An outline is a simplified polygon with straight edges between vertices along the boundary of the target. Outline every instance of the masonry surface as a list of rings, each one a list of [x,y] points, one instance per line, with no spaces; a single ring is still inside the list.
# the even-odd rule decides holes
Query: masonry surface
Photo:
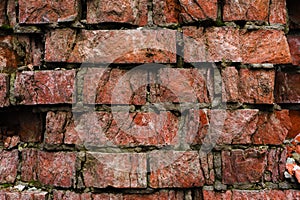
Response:
[[[144,199],[181,200],[238,199],[300,199],[300,114],[300,3],[294,0],[240,0],[60,0],[1,0],[0,5],[0,200],[111,200],[140,200]]]

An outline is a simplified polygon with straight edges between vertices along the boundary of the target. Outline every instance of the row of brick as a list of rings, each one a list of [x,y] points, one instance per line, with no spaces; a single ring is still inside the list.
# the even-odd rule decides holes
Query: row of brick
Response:
[[[234,199],[238,199],[245,200],[249,196],[253,199],[284,199],[295,200],[300,197],[300,192],[296,190],[266,190],[262,191],[256,190],[229,190],[225,192],[217,192],[210,190],[202,190],[193,190],[193,195],[189,192],[170,190],[163,190],[146,194],[138,194],[104,193],[100,194],[82,193],[77,193],[70,191],[54,190],[52,200],[70,200],[68,199],[76,200],[112,200],[110,199],[119,200],[142,200],[147,199],[152,200],[156,199],[167,200],[187,200],[192,198],[199,200],[219,200]],[[3,200],[13,199],[16,200],[47,200],[47,192],[28,192],[0,191],[0,199]]]
[[[201,187],[205,185],[209,185],[213,186],[216,182],[229,185],[237,184],[241,185],[254,184],[264,182],[280,183],[284,181],[284,176],[286,156],[286,150],[282,148],[254,147],[250,147],[246,149],[223,150],[220,152],[211,152],[207,154],[202,152],[194,151],[189,151],[157,150],[146,153],[104,153],[87,151],[85,152],[48,152],[36,149],[22,149],[20,155],[17,149],[9,151],[4,150],[0,152],[1,173],[0,184],[14,183],[17,179],[31,184],[35,183],[47,186],[82,189],[83,188],[105,188],[109,187],[120,188],[186,188]],[[20,176],[18,176],[18,168],[19,170]]]
[[[179,33],[174,30],[146,30],[142,31],[138,30],[87,30],[77,31],[74,29],[56,29],[51,31],[46,34],[46,42],[43,46],[41,36],[28,35],[0,36],[0,47],[1,69],[5,72],[12,72],[21,66],[41,66],[44,57],[46,62],[95,63],[176,63],[176,56],[179,55],[183,57],[186,62],[219,62],[228,61],[257,64],[258,63],[269,63],[276,64],[291,63],[298,66],[300,62],[300,53],[299,48],[300,36],[294,35],[286,38],[283,31],[273,30],[260,30],[250,31],[228,27],[214,27],[204,30],[203,28],[185,27],[183,30],[183,43],[183,54],[175,47],[179,40],[175,35]]]
[[[195,69],[161,68],[157,71],[145,68],[128,70],[122,69],[96,68],[82,69],[78,74],[76,70],[40,71],[28,71],[18,72],[15,76],[2,73],[0,76],[0,107],[5,107],[11,105],[32,105],[55,104],[70,104],[78,102],[82,102],[85,104],[140,105],[144,105],[148,102],[155,103],[204,103],[209,104],[221,94],[223,102],[258,104],[289,103],[298,103],[300,95],[298,84],[300,76],[296,73],[284,72],[275,72],[275,69],[262,70],[248,69],[238,69],[234,67],[227,67],[222,70],[220,76],[217,76],[219,72],[211,67],[211,69]],[[216,84],[222,85],[222,91],[217,89]],[[212,75],[213,71],[217,72],[216,76]]]
[[[212,0],[206,1],[200,0],[192,1],[183,0],[179,1],[173,0],[154,0],[151,7],[153,20],[154,24],[163,26],[184,23],[188,23],[206,20],[217,20],[218,12],[218,0]],[[148,0],[115,0],[111,1],[107,0],[91,0],[86,2],[87,11],[86,14],[86,23],[90,24],[94,24],[106,22],[110,22],[125,23],[140,26],[144,26],[148,24]],[[20,0],[18,4],[18,19],[20,24],[43,24],[59,22],[71,22],[80,18],[80,0],[75,0],[59,2],[54,2],[50,0],[42,1],[32,1]],[[249,0],[241,2],[237,2],[233,0],[225,0],[222,9],[223,16],[222,17],[224,21],[236,21],[238,20],[266,22],[272,24],[287,24],[286,0],[277,0],[273,1],[267,0],[262,0],[255,3]],[[11,0],[1,1],[0,7],[1,13],[0,20],[0,24],[8,24],[12,25],[16,24],[16,8],[15,1]]]

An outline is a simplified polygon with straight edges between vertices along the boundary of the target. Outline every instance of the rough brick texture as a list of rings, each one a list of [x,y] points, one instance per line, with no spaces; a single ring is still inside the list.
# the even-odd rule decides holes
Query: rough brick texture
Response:
[[[0,199],[3,200],[12,200],[10,199],[19,200],[46,200],[47,198],[47,192],[37,191],[25,191],[21,192],[5,190],[0,190]]]
[[[96,23],[111,22],[128,23],[134,25],[143,26],[147,24],[148,17],[147,14],[147,0],[127,0],[123,1],[117,0],[112,1],[108,0],[88,0],[87,3],[87,23],[95,24]]]
[[[30,105],[39,104],[50,104],[69,103],[73,103],[73,95],[75,91],[75,70],[69,70],[67,71],[43,71],[33,72],[29,71],[17,73],[15,84],[15,97],[18,104]]]
[[[32,0],[28,1],[24,0],[20,0],[22,1],[19,1],[19,17],[20,23],[29,24],[40,24],[58,22],[68,22],[73,21],[77,18],[78,12],[78,0],[64,1],[61,2],[48,0],[44,1],[40,0],[36,1]]]
[[[9,151],[3,151],[3,149],[0,153],[0,160],[1,166],[0,170],[1,174],[0,183],[13,183],[15,180],[17,175],[18,161],[18,152],[17,150]]]
[[[61,29],[50,32],[47,36],[46,41],[46,61],[53,62],[61,62],[65,61],[78,63],[79,62],[112,63],[159,63],[174,63],[176,60],[176,32],[172,30],[160,30],[154,31],[146,30],[142,31],[134,30],[121,30],[117,31],[113,30],[104,30],[90,31],[86,30],[82,31],[80,35],[76,36],[75,30],[67,29]]]
[[[298,84],[299,84],[300,76],[299,74],[284,72],[277,72],[276,77],[276,92],[275,99],[277,103],[299,103],[300,101],[300,92]]]
[[[9,76],[6,74],[0,74],[0,107],[4,107],[9,105]]]

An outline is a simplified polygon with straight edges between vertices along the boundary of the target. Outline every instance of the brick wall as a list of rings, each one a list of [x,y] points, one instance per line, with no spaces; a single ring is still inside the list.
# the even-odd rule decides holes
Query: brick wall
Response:
[[[300,199],[300,134],[300,88],[300,15],[299,3],[294,0],[235,1],[231,0],[122,0],[1,0],[0,6],[0,200],[17,199],[47,200],[158,199],[186,200],[227,199]]]

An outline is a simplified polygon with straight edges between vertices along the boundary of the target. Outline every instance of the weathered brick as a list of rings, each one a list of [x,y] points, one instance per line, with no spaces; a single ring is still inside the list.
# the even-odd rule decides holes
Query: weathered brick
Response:
[[[232,198],[232,192],[229,190],[228,190],[224,192],[217,192],[213,190],[203,190],[203,200],[231,200]]]
[[[267,163],[266,161],[267,151],[264,149],[253,148],[249,148],[245,150],[238,149],[229,151],[228,150],[222,151],[222,171],[223,173],[222,182],[226,184],[231,184],[240,183],[238,184],[247,183],[253,183],[261,181],[264,171],[265,167]]]
[[[109,186],[120,188],[146,188],[147,186],[146,171],[147,173],[146,164],[146,154],[140,153],[106,153],[88,152],[86,161],[84,166],[83,175],[85,186],[88,187],[105,188]]]
[[[300,63],[300,47],[299,49],[300,43],[300,36],[294,35],[288,35],[287,37],[289,45],[292,58],[292,64],[294,65],[298,65],[299,67]]]
[[[223,17],[224,21],[244,20],[248,21],[252,21],[256,20],[261,21],[268,21],[269,7],[269,0],[259,0],[257,1],[245,0],[241,2],[232,0],[225,0],[225,4],[223,10]]]
[[[288,139],[292,139],[296,137],[300,131],[300,111],[296,110],[290,110],[289,113],[290,121],[292,122],[291,126],[292,125],[287,136]]]
[[[16,25],[16,10],[15,1],[13,0],[4,0],[0,2],[0,26],[4,26],[5,27],[9,26],[10,28]]]
[[[277,72],[276,75],[275,97],[275,102],[278,103],[299,103],[300,101],[300,74],[296,73],[282,72]]]
[[[83,30],[76,38],[75,30],[67,29],[61,29],[59,30],[52,31],[47,35],[46,42],[46,51],[45,60],[49,62],[63,62],[63,61],[79,63],[83,62],[106,63],[176,63],[176,31],[172,30],[98,30],[94,31],[88,30]]]
[[[37,167],[37,173],[38,181],[43,184],[46,185],[58,186],[61,187],[68,188],[74,185],[75,183],[75,169],[76,157],[76,153],[72,152],[57,152],[59,153],[45,152],[39,151],[37,157],[38,155],[37,162],[38,162]]]
[[[19,159],[17,150],[9,151],[3,151],[3,149],[0,153],[0,167],[1,165],[0,172],[1,176],[0,177],[0,183],[14,183],[15,180],[17,175],[18,163],[18,159]]]
[[[120,146],[155,146],[176,145],[179,139],[178,132],[179,125],[177,117],[170,112],[162,112],[158,114],[151,112],[144,113],[140,112],[136,113],[129,113],[120,111],[122,112],[107,113],[105,112],[96,112],[84,114],[84,115],[75,117],[75,123],[70,123],[66,128],[65,139],[65,143],[70,144],[83,144],[87,147]]]
[[[239,71],[233,67],[226,67],[222,72],[222,80],[223,78],[222,87],[222,96],[224,102],[232,102],[253,103],[272,104],[274,101],[273,93],[274,89],[275,75],[275,70],[260,70],[240,69]]]
[[[287,15],[286,0],[272,0],[270,6],[269,22],[272,24],[286,24],[287,22]]]
[[[265,174],[264,180],[270,182],[276,183],[284,180],[284,174],[286,162],[286,151],[287,150],[278,148],[276,149],[270,149],[268,153],[267,160],[267,166],[265,170],[266,171]]]
[[[0,67],[1,71],[6,71],[11,72],[16,70],[17,66],[17,64],[18,56],[16,51],[14,51],[13,42],[13,37],[11,36],[0,36]]]
[[[200,156],[201,166],[205,180],[206,185],[212,185],[215,181],[215,177],[213,161],[214,160],[213,155],[210,151],[210,153],[206,153],[200,152]]]
[[[30,71],[26,71],[17,73],[15,84],[15,97],[17,100],[18,104],[30,105],[41,104],[49,104],[70,103],[74,103],[73,96],[75,85],[75,70],[68,70],[64,71],[40,71],[36,72]]]
[[[77,193],[69,191],[66,191],[54,190],[53,195],[53,200],[92,200],[92,195],[89,193]]]
[[[4,145],[5,150],[6,149],[10,149],[16,147],[20,142],[20,137],[18,136],[14,136],[10,137],[5,137],[7,138],[3,141]]]
[[[211,19],[215,20],[217,17],[217,0],[211,0],[207,1],[201,0],[192,1],[182,0],[178,1],[172,0],[165,0],[161,1],[157,0],[154,0],[153,5],[153,20],[154,24],[163,26],[181,23],[188,23],[205,20]]]
[[[243,200],[249,198],[247,197],[251,197],[253,199],[287,199],[285,194],[284,191],[276,190],[262,190],[264,191],[256,190],[233,190],[232,195],[233,199],[239,199]]]
[[[46,200],[48,195],[47,194],[49,193],[42,191],[24,191],[20,192],[16,191],[2,190],[0,190],[0,199],[3,200]]]
[[[22,152],[22,156],[21,179],[24,181],[38,181],[43,184],[48,185],[63,187],[70,187],[74,184],[75,178],[75,169],[76,153],[63,153],[65,152],[54,153],[42,152],[35,149],[24,149]]]
[[[71,117],[71,113],[68,112],[58,111],[56,113],[52,111],[50,111],[47,113],[46,120],[46,129],[44,137],[45,137],[45,142],[49,144],[59,144],[63,143],[64,134],[66,130],[65,129],[65,128]]]
[[[190,62],[204,62],[208,61],[213,62],[217,62],[227,60],[235,62],[250,63],[271,63],[278,64],[291,62],[291,57],[287,41],[283,31],[275,30],[259,30],[249,31],[242,29],[236,29],[232,27],[213,27],[206,29],[203,36],[202,29],[190,28],[185,28],[183,33],[185,42],[184,47],[184,58]],[[197,54],[191,51],[196,48]],[[201,47],[195,47],[197,44],[201,44]]]
[[[78,14],[79,4],[78,0],[62,1],[63,2],[58,1],[46,0],[47,1],[41,0],[29,0],[31,1],[24,0],[20,0],[19,3],[19,22],[23,24],[40,24],[60,22],[68,22],[73,21],[77,18]]]
[[[9,101],[9,76],[6,74],[2,74],[1,72],[0,77],[0,107],[4,107],[9,106],[10,102]]]
[[[248,32],[244,30],[241,30],[241,47],[242,59],[244,63],[271,63],[278,64],[287,63],[291,63],[291,57],[288,45],[287,40],[283,31],[275,30],[260,30]]]
[[[203,186],[205,183],[199,160],[199,154],[194,151],[183,152],[169,151],[154,151],[149,154],[150,176],[150,187],[155,188],[170,188],[177,187],[181,188],[198,187]]]
[[[196,102],[204,103],[208,103],[210,102],[207,89],[206,83],[206,79],[205,74],[203,74],[201,70],[195,69],[182,69],[164,68],[159,70],[158,75],[157,84],[151,87],[150,97],[152,103],[167,102],[173,102],[178,103],[187,102],[191,102],[198,103]]]
[[[131,71],[118,69],[90,68],[89,68],[84,76],[83,102],[89,104],[123,104],[127,105],[131,104],[138,105],[143,105],[146,103],[146,99],[148,79],[148,72],[145,70],[135,70]]]
[[[147,0],[116,0],[112,1],[108,0],[88,0],[87,3],[87,23],[95,24],[96,23],[111,22],[128,23],[134,25],[143,26],[147,24],[148,17],[147,14]]]
[[[300,194],[299,190],[295,190],[289,189],[291,190],[287,190],[285,191],[286,199],[291,199],[295,200],[300,198]]]

